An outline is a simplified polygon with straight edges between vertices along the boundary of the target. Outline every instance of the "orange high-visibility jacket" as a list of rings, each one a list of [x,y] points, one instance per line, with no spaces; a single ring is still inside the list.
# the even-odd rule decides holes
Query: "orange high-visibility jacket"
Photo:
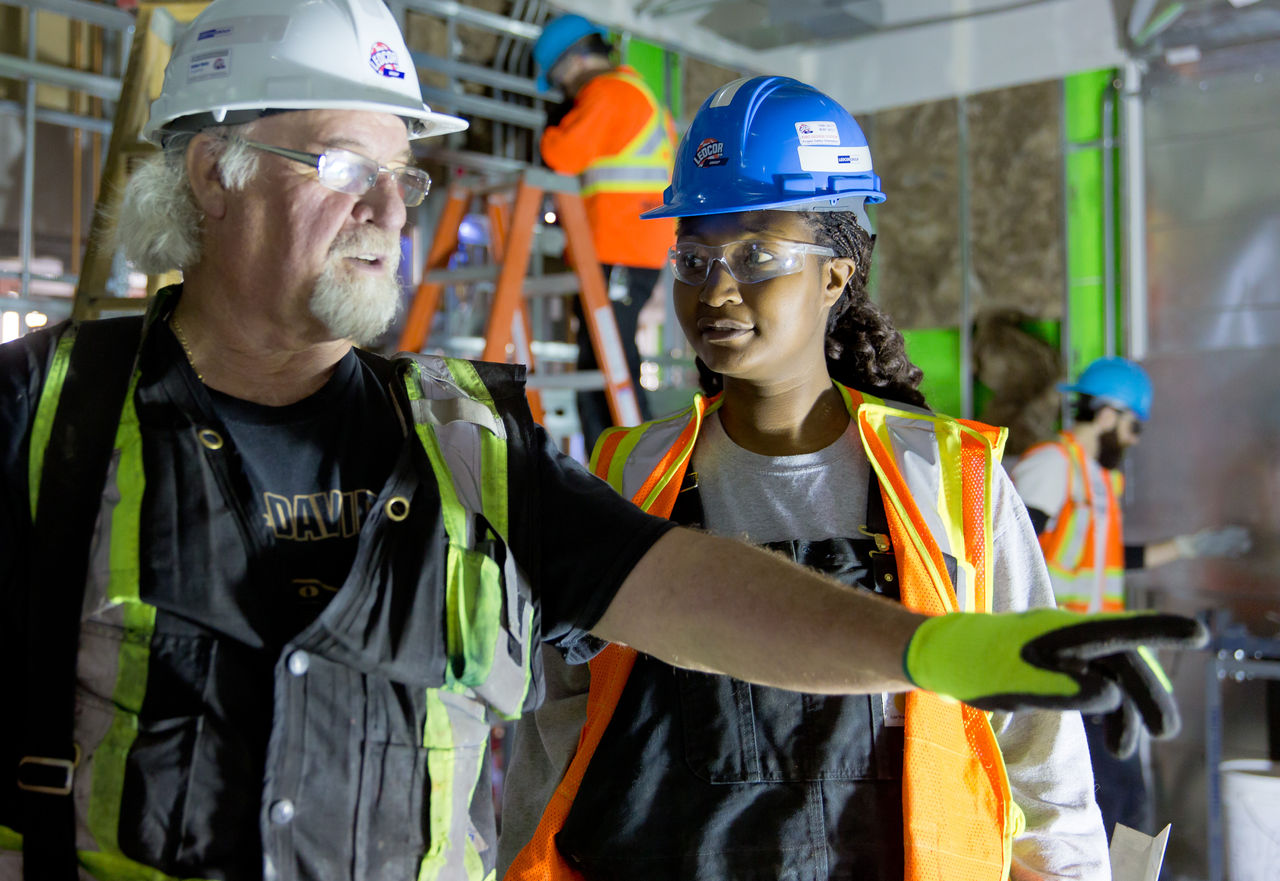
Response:
[[[880,536],[895,552],[903,605],[925,613],[991,610],[992,482],[1006,436],[1005,430],[889,403],[838,385],[855,421],[884,500],[891,535]],[[1012,799],[1003,759],[986,713],[920,690],[907,694],[903,785],[904,835],[906,881],[1004,881],[1010,874],[1013,838],[1020,833],[1025,819]],[[670,516],[704,416],[718,408],[721,399],[697,397],[688,411],[637,427],[608,429],[597,445],[591,468],[639,506],[660,516]],[[585,722],[574,758],[551,799],[530,842],[515,858],[505,878],[523,881],[566,881],[583,878],[559,853],[554,838],[564,824],[592,756],[611,719],[636,657],[632,649],[611,645],[590,663],[591,682]],[[942,554],[956,557],[959,584],[951,585]]]
[[[665,264],[669,247],[674,243],[674,219],[641,220],[639,214],[662,204],[662,194],[670,180],[676,140],[672,119],[634,69],[623,66],[592,78],[577,95],[572,109],[558,125],[546,128],[539,147],[546,166],[559,173],[581,176],[584,202],[598,259],[602,263],[657,269]]]
[[[1062,432],[1058,441],[1036,445],[1023,454],[1024,461],[1032,453],[1047,447],[1058,450],[1065,459],[1067,475],[1065,504],[1058,513],[1055,527],[1040,534],[1039,540],[1044,553],[1059,607],[1079,612],[1102,611],[1123,611],[1125,606],[1123,585],[1124,557],[1122,514],[1119,503],[1123,490],[1123,476],[1119,471],[1103,469],[1106,492],[1106,532],[1101,556],[1097,551],[1097,530],[1102,527],[1095,516],[1094,484],[1089,478],[1089,462],[1086,452],[1069,432]]]

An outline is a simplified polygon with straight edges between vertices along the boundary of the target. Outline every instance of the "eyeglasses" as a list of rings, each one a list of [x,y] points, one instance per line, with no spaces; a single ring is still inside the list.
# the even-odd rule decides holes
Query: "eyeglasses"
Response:
[[[421,204],[430,189],[431,177],[421,169],[405,166],[394,168],[379,165],[376,161],[345,149],[333,148],[318,154],[294,150],[247,140],[242,140],[247,146],[283,157],[309,166],[317,171],[319,182],[330,189],[352,195],[362,195],[375,186],[380,175],[384,173],[391,175],[406,206],[413,207]]]
[[[736,241],[714,246],[693,242],[679,242],[670,248],[668,256],[675,277],[684,284],[699,285],[707,281],[712,263],[719,261],[736,281],[743,284],[752,284],[799,272],[803,267],[806,253],[833,258],[836,252],[830,248],[813,244],[776,240],[757,240]]]

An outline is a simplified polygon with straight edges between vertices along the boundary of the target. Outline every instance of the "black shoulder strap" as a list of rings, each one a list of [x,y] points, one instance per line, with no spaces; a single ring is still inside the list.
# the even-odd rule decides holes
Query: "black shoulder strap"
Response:
[[[133,317],[81,323],[68,331],[76,334],[43,462],[34,532],[28,603],[25,694],[17,716],[24,729],[17,779],[19,814],[23,826],[24,878],[28,881],[73,881],[78,877],[72,784],[80,749],[74,742],[74,702],[80,618],[92,535],[116,433],[142,331],[142,319]]]

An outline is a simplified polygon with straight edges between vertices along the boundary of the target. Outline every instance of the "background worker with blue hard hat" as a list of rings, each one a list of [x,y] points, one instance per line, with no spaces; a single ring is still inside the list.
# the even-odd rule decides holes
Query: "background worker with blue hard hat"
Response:
[[[591,460],[594,471],[650,513],[757,544],[839,580],[851,594],[876,593],[919,611],[1038,609],[1057,616],[1045,566],[1024,508],[998,464],[1004,430],[932,414],[919,390],[923,372],[908,359],[903,339],[866,291],[873,243],[863,205],[885,200],[861,127],[839,103],[813,87],[786,77],[755,77],[726,84],[705,101],[682,140],[663,205],[645,216],[679,218],[671,254],[676,314],[696,356],[704,392],[681,414],[604,433]],[[1079,714],[981,711],[912,693],[850,698],[781,692],[709,672],[689,672],[615,644],[604,649],[585,670],[548,658],[549,701],[519,725],[506,789],[499,865],[509,860],[508,881],[672,881],[776,878],[983,881],[1107,878],[1107,851]],[[984,677],[1000,667],[993,654],[960,649],[948,659],[949,669]],[[1149,685],[1150,708],[1170,705],[1155,667],[1139,660],[1127,669]],[[944,484],[966,499],[967,514],[939,499]],[[1177,723],[1157,709],[1147,722],[1167,734]],[[672,600],[679,604],[687,585],[672,584]],[[1121,723],[1137,722],[1132,706]]]
[[[1073,425],[1053,440],[1029,448],[1010,473],[1028,510],[1046,558],[1059,606],[1076,611],[1119,611],[1125,609],[1124,571],[1151,568],[1186,559],[1241,555],[1249,550],[1252,538],[1241,526],[1209,527],[1195,533],[1142,544],[1125,544],[1123,533],[1123,475],[1120,469],[1128,450],[1137,444],[1152,412],[1153,388],[1148,374],[1138,363],[1122,357],[1108,356],[1091,361],[1075,382],[1061,384],[1058,389],[1075,397]],[[1103,718],[1091,717],[1085,719],[1098,787],[1098,799],[1109,836],[1116,822],[1150,833],[1153,825],[1152,804],[1145,781],[1141,751],[1119,741],[1123,733],[1109,728]],[[1113,757],[1113,750],[1131,755],[1125,761]]]
[[[661,204],[661,194],[670,177],[676,135],[669,113],[633,68],[613,63],[606,30],[578,15],[564,15],[547,22],[533,50],[540,88],[555,86],[565,94],[565,103],[548,109],[548,125],[539,144],[542,160],[555,172],[579,176],[594,248],[610,285],[614,315],[642,417],[650,418],[649,402],[639,382],[641,360],[636,341],[639,314],[656,286],[675,228],[671,221],[652,223],[639,220],[639,214]],[[601,431],[613,423],[603,391],[586,391],[576,394],[586,448],[591,449]],[[599,369],[584,321],[578,311],[578,370]]]

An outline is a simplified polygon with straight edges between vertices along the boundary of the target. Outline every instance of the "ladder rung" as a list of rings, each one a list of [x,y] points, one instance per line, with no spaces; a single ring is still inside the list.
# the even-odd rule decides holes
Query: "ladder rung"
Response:
[[[529,297],[540,297],[563,296],[577,293],[581,288],[576,273],[566,272],[537,276],[529,276],[525,278],[522,287],[524,294]],[[481,281],[497,281],[501,266],[491,265],[468,267],[450,270],[436,270],[426,273],[423,278],[423,283],[460,284]]]
[[[537,276],[527,277],[523,286],[523,291],[527,296],[536,297],[567,295],[576,293],[581,289],[577,275],[571,272],[566,272]]]
[[[553,373],[543,374],[536,371],[529,373],[527,379],[527,387],[538,390],[559,389],[566,389],[578,391],[601,390],[606,387],[605,375],[603,371],[597,370],[580,370],[571,372]]]

